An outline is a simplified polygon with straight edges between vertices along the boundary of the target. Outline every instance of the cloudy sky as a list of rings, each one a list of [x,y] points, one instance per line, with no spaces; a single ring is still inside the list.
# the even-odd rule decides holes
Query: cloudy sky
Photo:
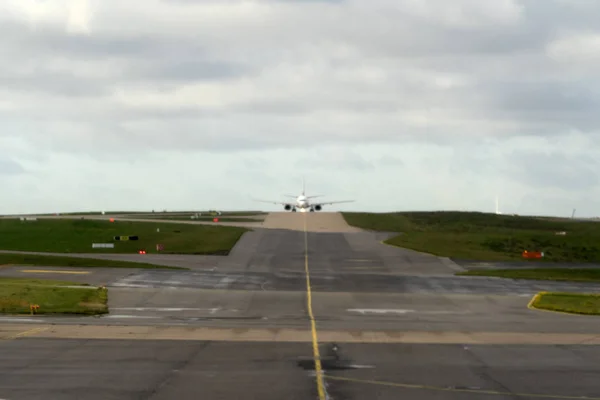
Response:
[[[334,209],[379,211],[447,209],[493,211],[498,194],[501,211],[526,214],[569,215],[575,207],[579,216],[600,216],[600,112],[600,2],[596,0],[288,0],[2,0],[0,10],[0,214],[115,209],[280,209],[251,201],[253,197],[283,200],[282,194],[300,192],[303,175],[310,193],[325,194],[329,200],[357,200]]]

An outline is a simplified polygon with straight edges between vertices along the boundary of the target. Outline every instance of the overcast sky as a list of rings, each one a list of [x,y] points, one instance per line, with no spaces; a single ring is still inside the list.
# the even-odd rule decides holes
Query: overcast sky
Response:
[[[0,214],[123,209],[281,209],[252,201],[252,197],[283,200],[282,194],[299,192],[305,175],[309,193],[324,194],[331,200],[357,200],[333,210],[395,211],[440,209],[494,211],[497,194],[502,212],[569,216],[575,207],[579,216],[600,216],[600,109],[600,0],[273,0],[251,1],[217,0],[2,0],[0,10]]]

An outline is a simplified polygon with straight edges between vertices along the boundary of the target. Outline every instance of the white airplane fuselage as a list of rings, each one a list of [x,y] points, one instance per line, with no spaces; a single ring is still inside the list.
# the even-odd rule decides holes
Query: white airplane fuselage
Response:
[[[296,199],[295,203],[290,204],[288,203],[285,208],[287,210],[302,212],[311,212],[316,210],[319,211],[322,207],[319,205],[312,205],[308,197],[304,195],[299,195]]]
[[[311,207],[309,201],[307,197],[303,195],[300,195],[296,200],[297,206],[296,204],[296,209],[301,212],[305,212],[309,211]]]
[[[322,197],[322,195],[315,195],[307,196],[305,190],[304,179],[303,181],[302,191],[299,196],[291,195],[285,195],[286,197],[290,197],[294,199],[294,200],[287,202],[264,200],[256,200],[258,201],[271,203],[283,205],[285,211],[300,212],[309,212],[321,211],[324,205],[330,205],[340,203],[345,203],[355,201],[353,200],[334,201],[318,202],[311,202],[311,199],[318,197]]]
[[[297,198],[298,208],[306,208],[309,206],[309,202],[307,198],[304,196],[300,196]]]

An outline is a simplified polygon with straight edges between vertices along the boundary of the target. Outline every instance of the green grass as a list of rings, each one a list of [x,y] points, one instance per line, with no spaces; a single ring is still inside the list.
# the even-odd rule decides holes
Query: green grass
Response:
[[[27,214],[19,215],[14,215],[15,217],[19,216],[54,216],[58,214],[61,216],[70,216],[85,215],[87,216],[102,215],[102,211],[83,211],[79,212],[75,212],[53,213]],[[105,211],[105,215],[114,214],[132,214],[147,213],[151,213],[151,211]]]
[[[40,279],[20,278],[4,277],[0,277],[0,285],[4,286],[9,285],[21,285],[25,284],[30,285],[49,286],[70,286],[74,285],[79,286],[91,286],[86,283],[81,283],[69,281],[58,280]]]
[[[531,269],[503,269],[481,270],[471,270],[458,273],[455,275],[470,276],[486,276],[516,279],[546,280],[561,281],[594,282],[600,282],[600,269],[584,268],[533,268]]]
[[[221,216],[265,216],[269,213],[266,212],[258,211],[221,211]],[[204,215],[208,214],[211,212],[209,211],[199,211]]]
[[[131,215],[142,214],[149,216],[174,216],[178,215],[183,216],[185,215],[190,216],[199,213],[201,214],[201,217],[213,217],[214,211],[203,210],[205,211],[168,211],[166,212],[160,211],[152,213],[153,212],[113,212],[110,214],[119,214],[119,213],[124,215],[131,214]],[[256,211],[221,211],[220,217],[228,217],[251,216],[263,216],[267,214],[266,212]],[[107,216],[110,213],[106,212]],[[214,216],[220,216],[218,215],[214,214]]]
[[[115,221],[76,219],[40,219],[36,221],[21,221],[17,219],[0,219],[0,250],[32,251],[66,253],[136,253],[143,248],[149,253],[156,253],[156,244],[164,244],[164,253],[201,254],[227,254],[247,229],[237,227],[147,222]],[[139,235],[138,241],[115,241],[115,249],[92,249],[92,243],[113,243],[113,236]]]
[[[60,287],[71,285],[82,285],[73,282],[32,279],[0,278],[0,313],[19,314],[30,314],[30,304],[39,305],[36,314],[76,314],[93,315],[108,313],[107,289]]]
[[[182,220],[189,221],[212,222],[214,218],[218,218],[220,222],[241,222],[245,223],[252,222],[260,222],[264,219],[254,218],[226,217],[218,216],[201,216],[197,218],[191,218],[191,215],[183,216],[185,215],[175,215],[171,216],[163,215],[146,215],[134,217],[137,219],[158,220],[164,219],[165,220]]]
[[[536,296],[531,305],[533,308],[568,313],[590,315],[600,315],[600,295],[590,294],[555,293],[550,292],[542,292]]]
[[[20,265],[43,266],[72,267],[89,267],[112,268],[133,268],[156,269],[175,269],[186,270],[189,268],[164,266],[142,263],[123,261],[117,261],[98,259],[76,257],[47,255],[36,255],[12,253],[0,253],[0,267],[3,265]]]
[[[524,260],[521,255],[523,250],[544,252],[544,259],[534,261],[573,262],[600,262],[600,222],[514,216],[472,212],[401,212],[399,213],[342,213],[349,224],[363,229],[403,233],[386,241],[386,243],[436,255],[468,260],[495,261],[505,261]],[[564,236],[555,234],[562,231],[568,232]]]
[[[104,211],[105,215],[127,215],[150,214],[157,215],[190,214],[201,213],[207,215],[210,211],[158,211],[147,210],[149,211]],[[243,216],[266,215],[266,212],[248,210],[250,211],[222,211],[222,216]],[[84,216],[87,215],[89,216],[102,215],[102,211],[82,211],[80,212],[72,212],[58,213],[62,216],[75,216],[80,215]],[[40,214],[25,214],[31,216],[35,215],[42,216],[53,216],[57,213],[42,213]],[[12,215],[16,217],[22,215]]]

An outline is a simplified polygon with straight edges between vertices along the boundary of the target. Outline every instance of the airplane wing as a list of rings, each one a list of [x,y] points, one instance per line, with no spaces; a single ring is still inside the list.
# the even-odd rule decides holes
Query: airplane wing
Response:
[[[326,202],[310,203],[311,206],[315,206],[320,205],[320,206],[327,205],[335,204],[344,203],[354,202],[356,200],[344,200],[342,201],[330,201]]]
[[[309,199],[311,198],[322,197],[324,196],[322,195],[312,195],[310,196],[304,196]],[[298,195],[294,195],[286,194],[283,196],[293,198],[295,199],[298,198]]]
[[[294,207],[297,205],[296,202],[289,202],[273,201],[269,200],[253,199],[255,201],[261,202],[274,204],[288,206]]]

